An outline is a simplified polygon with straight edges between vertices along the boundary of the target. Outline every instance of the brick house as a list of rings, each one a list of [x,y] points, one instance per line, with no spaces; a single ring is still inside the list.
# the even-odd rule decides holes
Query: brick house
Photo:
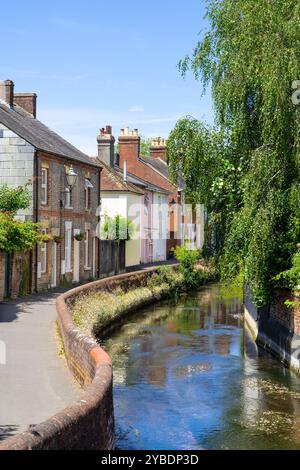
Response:
[[[26,281],[20,267],[24,261],[24,255],[14,254],[13,259],[23,258],[18,264],[19,270],[9,269],[6,256],[2,253],[0,259],[4,281],[0,279],[0,297],[5,285],[6,294],[19,295],[20,284],[27,293],[56,287],[63,281],[69,283],[83,282],[98,276],[99,266],[97,227],[98,223],[97,210],[100,203],[100,183],[101,167],[84,154],[36,119],[36,94],[32,93],[24,94],[14,93],[14,83],[8,80],[0,83],[0,183],[15,187],[31,182],[31,206],[25,211],[20,211],[17,215],[21,220],[29,219],[41,224],[43,231],[51,236],[51,241],[35,248],[25,256],[29,267]],[[15,266],[12,259],[10,265]]]
[[[166,157],[166,140],[159,138],[153,140],[150,151],[150,156],[144,156],[140,155],[140,137],[137,129],[131,131],[127,128],[121,130],[121,134],[119,137],[119,165],[122,170],[125,162],[129,172],[147,182],[154,184],[168,192],[168,234],[166,242],[167,257],[171,256],[172,252],[172,248],[183,243],[184,240],[188,240],[190,247],[202,249],[204,237],[204,207],[200,206],[197,211],[191,207],[185,206],[184,184],[180,180],[180,187],[178,187],[170,181],[169,170]],[[162,241],[156,243],[162,245]]]

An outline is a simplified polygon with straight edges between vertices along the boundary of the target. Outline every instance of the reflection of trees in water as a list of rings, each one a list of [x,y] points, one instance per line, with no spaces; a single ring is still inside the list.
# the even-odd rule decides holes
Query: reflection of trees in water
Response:
[[[197,292],[181,297],[177,303],[173,301],[158,304],[143,310],[131,318],[131,322],[122,327],[120,333],[105,342],[104,346],[112,356],[114,365],[115,383],[136,383],[141,376],[150,383],[162,386],[166,381],[170,360],[176,358],[181,348],[191,348],[204,353],[213,353],[223,356],[229,355],[231,346],[231,335],[220,332],[214,334],[204,331],[214,329],[215,325],[239,326],[239,314],[242,308],[240,299],[222,301],[218,287],[210,286]],[[156,328],[163,328],[157,332]]]

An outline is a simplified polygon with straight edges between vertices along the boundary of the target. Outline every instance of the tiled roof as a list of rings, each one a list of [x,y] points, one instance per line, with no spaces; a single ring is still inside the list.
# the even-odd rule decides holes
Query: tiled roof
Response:
[[[0,102],[0,122],[13,132],[29,143],[38,150],[48,152],[60,156],[91,165],[98,166],[88,158],[89,157],[51,130],[41,122],[34,118],[20,107],[15,104],[12,109]]]
[[[143,195],[144,191],[140,188],[136,186],[129,181],[124,181],[122,176],[119,171],[117,171],[109,166],[101,160],[96,157],[96,158],[91,157],[91,159],[97,164],[102,167],[101,180],[101,191],[119,191],[130,192]]]
[[[128,181],[129,182],[142,187],[148,190],[165,194],[169,194],[170,192],[165,189],[151,183],[130,173],[127,173],[127,177]],[[118,171],[120,175],[123,175],[123,171],[118,167],[116,167],[116,171]]]
[[[151,166],[151,167],[170,181],[170,177],[168,164],[160,158],[147,156],[139,156],[140,160],[144,163]],[[179,177],[178,179],[178,183],[182,189],[185,187],[185,183],[181,177]]]

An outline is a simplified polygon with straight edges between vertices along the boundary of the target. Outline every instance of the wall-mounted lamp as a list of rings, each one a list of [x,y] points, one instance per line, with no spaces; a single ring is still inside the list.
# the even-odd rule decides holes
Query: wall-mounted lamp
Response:
[[[71,167],[67,170],[66,171],[66,177],[68,185],[70,188],[71,190],[76,183],[78,174],[74,171],[72,164]]]

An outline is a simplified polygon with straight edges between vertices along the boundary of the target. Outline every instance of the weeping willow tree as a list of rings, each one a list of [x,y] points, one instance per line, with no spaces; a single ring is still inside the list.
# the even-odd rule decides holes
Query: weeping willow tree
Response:
[[[300,108],[292,103],[292,82],[300,78],[300,3],[294,0],[207,0],[207,16],[210,26],[204,37],[196,46],[192,54],[180,62],[180,70],[185,75],[190,69],[202,84],[204,92],[211,85],[217,131],[208,131],[209,139],[204,131],[197,132],[198,142],[194,148],[199,148],[199,139],[204,144],[202,151],[188,152],[188,158],[183,157],[184,150],[182,133],[178,124],[171,135],[168,153],[173,174],[183,168],[188,192],[197,192],[194,178],[198,178],[199,193],[203,203],[205,198],[216,217],[215,222],[221,228],[222,242],[219,247],[218,257],[223,278],[231,281],[242,272],[259,306],[269,301],[273,286],[272,281],[279,272],[289,268],[296,248],[296,243],[300,241],[299,183]],[[196,171],[203,168],[203,163],[212,169],[205,183],[206,174]],[[217,186],[219,191],[216,205],[214,191]],[[186,120],[189,130],[191,119]],[[206,190],[206,197],[201,193]]]

